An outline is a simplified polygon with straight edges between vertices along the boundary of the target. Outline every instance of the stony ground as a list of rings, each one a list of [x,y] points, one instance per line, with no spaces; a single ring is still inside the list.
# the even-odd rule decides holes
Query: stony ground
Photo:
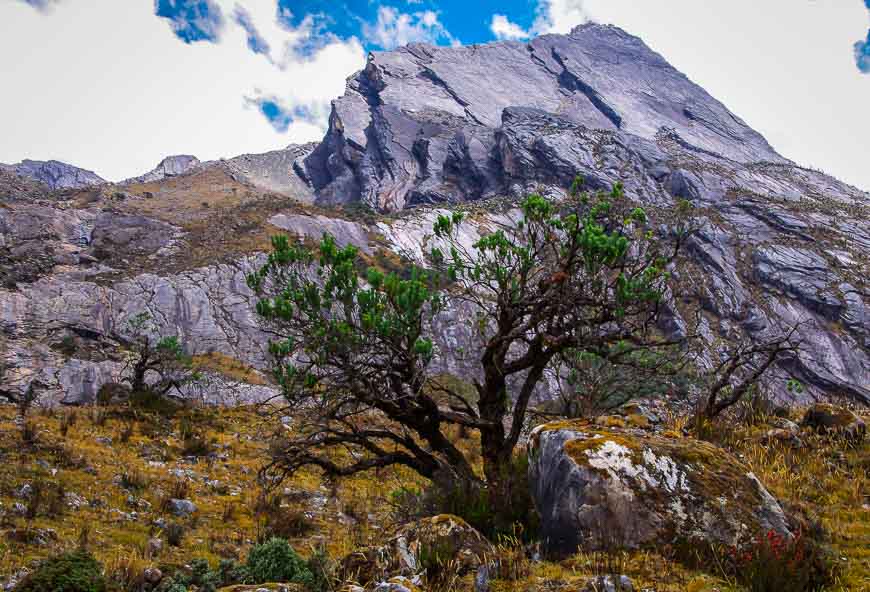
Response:
[[[424,484],[402,471],[382,471],[335,483],[323,482],[316,474],[304,472],[267,493],[258,482],[257,473],[267,458],[269,436],[281,427],[280,419],[251,408],[223,409],[211,408],[183,409],[170,416],[120,407],[31,411],[25,431],[14,406],[0,407],[0,497],[3,539],[0,543],[0,572],[4,578],[44,557],[77,546],[83,539],[110,573],[126,573],[154,565],[168,570],[202,556],[215,564],[220,558],[244,558],[248,549],[267,529],[280,530],[303,556],[324,545],[330,556],[338,559],[357,548],[380,543],[398,524],[394,516],[393,491]],[[837,590],[870,590],[870,444],[867,440],[856,446],[809,436],[801,449],[759,444],[756,436],[767,429],[763,425],[723,431],[720,436],[787,505],[819,520],[831,534],[831,544],[842,567]],[[581,554],[559,563],[529,561],[517,547],[505,543],[499,552],[517,568],[518,579],[493,582],[493,590],[573,590],[602,569],[616,569],[632,578],[636,586],[661,591],[737,591],[742,589],[721,576],[692,570],[652,552],[624,554]],[[184,517],[184,505],[169,499],[187,499],[196,509]],[[168,541],[176,523],[183,533],[178,541]],[[471,581],[452,582],[453,589],[470,589]]]

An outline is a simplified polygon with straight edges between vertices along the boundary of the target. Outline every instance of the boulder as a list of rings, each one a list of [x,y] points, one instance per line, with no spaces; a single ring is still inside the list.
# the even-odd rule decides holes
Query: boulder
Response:
[[[595,577],[587,582],[584,588],[584,592],[634,592],[634,588],[632,582],[627,576],[621,575],[605,575]]]
[[[383,546],[366,548],[348,555],[341,561],[341,571],[345,579],[353,579],[365,583],[397,576],[413,576],[424,572],[430,561],[436,561],[442,564],[452,563],[460,576],[474,572],[490,558],[495,557],[495,548],[480,533],[457,516],[445,514],[421,519],[403,526]]]
[[[547,424],[534,429],[529,440],[529,475],[533,498],[541,518],[542,538],[546,552],[554,556],[566,556],[580,549],[637,548],[661,544],[698,542],[737,545],[761,532],[773,531],[790,538],[792,534],[782,508],[746,466],[727,452],[711,444],[692,439],[660,436],[641,430],[603,428],[584,421],[568,421]]]
[[[180,517],[187,517],[196,513],[197,511],[197,506],[192,501],[184,499],[170,499],[168,505],[169,511],[174,515]]]
[[[851,440],[862,440],[866,434],[866,425],[863,420],[850,410],[826,403],[820,403],[814,405],[807,410],[802,420],[802,424],[820,433],[839,435]]]
[[[144,581],[150,584],[155,585],[159,583],[163,579],[163,575],[161,570],[155,567],[148,567],[143,572],[143,577]]]
[[[392,577],[389,581],[380,583],[374,588],[375,592],[423,592],[413,581],[406,577],[402,576]]]

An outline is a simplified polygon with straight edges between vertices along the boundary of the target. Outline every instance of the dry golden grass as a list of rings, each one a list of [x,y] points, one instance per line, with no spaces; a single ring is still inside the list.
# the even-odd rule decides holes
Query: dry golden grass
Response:
[[[290,542],[305,556],[319,543],[336,559],[365,546],[382,543],[392,527],[392,492],[404,487],[423,488],[427,483],[407,470],[381,470],[331,484],[314,472],[302,471],[267,495],[258,484],[257,474],[268,456],[268,440],[275,427],[275,418],[252,408],[221,409],[199,408],[181,410],[172,420],[115,407],[100,414],[79,410],[73,423],[68,412],[32,413],[30,418],[38,433],[35,445],[22,447],[20,427],[14,424],[15,407],[0,407],[0,499],[3,511],[2,529],[54,528],[59,539],[43,547],[4,540],[0,545],[0,575],[7,575],[42,558],[73,547],[84,536],[96,557],[120,579],[149,565],[182,565],[199,556],[215,563],[221,558],[244,558],[251,545],[264,531],[263,499],[277,494],[282,511],[300,518],[304,527]],[[843,566],[835,591],[870,590],[870,515],[867,504],[870,451],[867,443],[851,447],[816,436],[804,436],[807,446],[799,451],[757,444],[759,427],[730,432],[724,444],[734,450],[783,502],[816,516],[832,534],[831,544]],[[741,588],[718,576],[694,570],[650,551],[605,555],[581,553],[563,562],[531,562],[507,547],[501,555],[518,577],[494,581],[492,591],[573,590],[614,562],[639,587],[663,592],[738,592]],[[83,507],[52,516],[41,510],[31,521],[11,511],[18,488],[36,480],[59,485],[85,500]],[[180,520],[161,511],[161,501],[180,479],[186,481],[187,496],[199,507],[195,517]],[[165,544],[159,557],[148,556],[148,539],[162,534],[150,525],[158,518],[184,524],[186,531],[179,548]],[[183,459],[184,444],[182,429],[192,426],[216,454],[216,458]],[[469,452],[476,448],[476,433],[449,435]],[[227,360],[210,360],[230,372],[246,372]],[[468,578],[453,585],[455,590],[472,590],[473,582]],[[128,503],[128,495],[151,504],[133,509]],[[132,422],[133,428],[126,443],[119,435]],[[193,479],[176,471],[194,471]],[[124,514],[139,513],[134,521]]]

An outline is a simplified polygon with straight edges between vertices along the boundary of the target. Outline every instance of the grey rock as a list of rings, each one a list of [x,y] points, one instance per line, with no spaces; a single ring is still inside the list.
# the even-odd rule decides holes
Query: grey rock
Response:
[[[15,174],[41,182],[51,189],[75,189],[103,184],[107,182],[92,171],[79,168],[56,160],[40,161],[26,159],[15,165],[6,165],[9,169],[13,170]]]
[[[269,219],[270,224],[300,238],[309,239],[318,243],[325,233],[332,235],[340,247],[352,245],[360,249],[363,253],[370,254],[374,252],[369,243],[368,231],[366,227],[355,222],[318,215],[284,214],[277,214]]]
[[[143,183],[158,181],[168,177],[173,177],[182,175],[197,169],[201,163],[195,156],[189,155],[175,155],[164,158],[153,170],[138,177],[131,178],[122,182],[122,184]]]
[[[152,172],[154,181],[217,166],[245,185],[317,205],[362,204],[393,216],[365,224],[321,211],[309,216],[299,208],[270,217],[275,228],[312,240],[326,231],[370,254],[381,247],[423,265],[432,246],[431,222],[451,205],[489,198],[517,198],[532,190],[558,199],[574,176],[581,173],[592,190],[623,181],[628,196],[663,216],[682,198],[705,210],[704,225],[688,244],[677,298],[704,311],[700,332],[708,348],[701,360],[712,365],[725,345],[737,339],[760,339],[800,322],[801,352],[781,367],[804,382],[803,402],[838,393],[870,403],[870,286],[870,195],[819,172],[802,168],[776,154],[765,139],[636,38],[614,27],[584,24],[567,35],[544,35],[529,43],[507,42],[456,48],[413,44],[395,51],[373,53],[365,69],[349,79],[345,94],[335,101],[323,142],[201,164],[192,157],[168,157]],[[0,390],[14,399],[36,379],[46,384],[46,402],[89,403],[103,384],[118,381],[122,365],[106,340],[135,314],[145,310],[158,322],[160,335],[177,335],[193,355],[214,351],[266,371],[268,334],[260,326],[244,276],[263,261],[255,255],[176,273],[140,273],[135,262],[184,248],[183,230],[149,217],[31,199],[44,185],[13,186],[15,167],[0,169],[0,196],[11,196],[0,212],[0,324],[5,338]],[[459,307],[442,312],[432,330],[438,353],[432,369],[467,377],[477,373],[472,310]],[[278,392],[269,386],[230,383],[213,377],[182,395],[210,402],[264,401]],[[462,242],[470,246],[483,233],[510,221],[513,214],[488,209],[463,229]],[[60,353],[50,345],[68,334],[85,343],[89,355]],[[664,330],[677,334],[691,333],[690,320],[673,311]],[[767,383],[773,397],[793,399],[778,380]],[[106,271],[120,274],[107,282]]]
[[[310,143],[302,145],[291,145],[284,149],[258,154],[244,154],[219,163],[228,169],[234,178],[264,190],[293,197],[304,203],[313,202],[313,192],[305,175],[302,161],[314,148],[317,144]]]
[[[587,582],[584,588],[584,592],[634,592],[634,587],[630,579],[624,575],[605,575],[595,577]]]
[[[153,558],[159,556],[163,549],[163,540],[157,537],[153,537],[148,540],[146,548],[147,556]],[[162,529],[164,527],[157,527]]]
[[[168,506],[169,511],[176,516],[181,517],[187,517],[196,513],[197,511],[197,506],[189,500],[181,499],[170,499]]]
[[[633,548],[668,543],[676,537],[705,544],[739,545],[754,533],[773,530],[788,538],[792,536],[782,508],[748,469],[724,451],[706,443],[655,436],[643,432],[595,430],[587,424],[548,424],[535,429],[529,439],[529,475],[534,502],[541,518],[542,537],[545,549],[554,556],[570,555],[580,548]]]

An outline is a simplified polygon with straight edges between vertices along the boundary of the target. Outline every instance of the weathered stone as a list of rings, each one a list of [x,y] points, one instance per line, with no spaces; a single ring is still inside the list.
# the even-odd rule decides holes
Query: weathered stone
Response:
[[[410,579],[403,576],[396,576],[385,582],[380,583],[374,588],[375,592],[422,592],[421,588]]]
[[[143,572],[143,577],[144,581],[150,584],[155,585],[159,583],[163,579],[163,575],[160,569],[153,567],[148,567]]]
[[[426,570],[425,561],[435,561],[452,565],[459,575],[475,573],[480,566],[495,556],[495,549],[481,534],[460,518],[452,515],[440,515],[433,517],[421,519],[403,526],[383,546],[366,548],[348,555],[341,561],[341,570],[343,577],[365,583],[395,576],[413,576]]]
[[[189,155],[174,155],[165,158],[152,170],[141,176],[125,180],[122,184],[143,183],[158,181],[168,177],[175,177],[189,172],[199,167],[201,163],[195,156]]]
[[[630,579],[624,575],[605,575],[595,577],[586,583],[583,592],[634,592],[634,588]]]
[[[192,501],[184,499],[170,499],[168,505],[169,511],[174,515],[180,517],[189,517],[197,512],[197,506]]]
[[[79,188],[106,183],[107,182],[93,172],[54,160],[40,161],[26,159],[15,165],[9,165],[17,175],[30,178],[38,181],[53,189]]]
[[[571,554],[579,548],[632,548],[685,541],[735,545],[758,533],[773,530],[787,537],[791,536],[788,522],[779,504],[743,464],[721,449],[701,441],[656,436],[640,430],[602,429],[581,421],[548,424],[535,428],[529,440],[529,473],[533,497],[541,519],[543,543],[548,552],[557,556]]]

